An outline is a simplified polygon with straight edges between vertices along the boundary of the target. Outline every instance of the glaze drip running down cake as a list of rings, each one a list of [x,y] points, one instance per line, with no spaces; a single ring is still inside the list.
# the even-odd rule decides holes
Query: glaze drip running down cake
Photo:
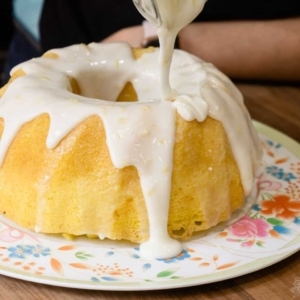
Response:
[[[93,44],[87,45],[76,45],[48,52],[42,57],[24,63],[13,69],[11,81],[0,90],[0,165],[0,209],[9,219],[26,228],[45,233],[67,233],[75,235],[97,235],[101,238],[124,239],[142,244],[153,237],[166,245],[176,239],[187,239],[194,233],[211,227],[230,218],[232,212],[244,204],[244,195],[248,195],[252,188],[255,171],[260,163],[261,153],[258,139],[240,93],[230,80],[213,66],[183,51],[175,50],[169,81],[178,94],[174,101],[160,101],[157,61],[159,53],[158,49],[133,49],[127,44]]]

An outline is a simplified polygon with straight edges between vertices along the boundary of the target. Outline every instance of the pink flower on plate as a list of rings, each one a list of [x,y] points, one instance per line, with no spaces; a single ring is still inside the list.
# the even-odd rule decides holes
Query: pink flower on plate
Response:
[[[269,231],[271,227],[269,223],[263,219],[252,219],[248,216],[245,216],[242,218],[237,222],[229,227],[229,230],[231,234],[235,236],[240,238],[244,238],[249,239],[247,238],[263,237],[261,238],[266,237],[269,235]]]
[[[264,179],[264,173],[262,173],[258,176],[257,177],[257,194],[261,191],[274,191],[278,190],[282,188],[282,183],[278,181],[268,180],[269,179]]]
[[[0,240],[4,242],[12,243],[19,240],[23,239],[24,235],[24,233],[14,228],[8,228],[0,232]]]

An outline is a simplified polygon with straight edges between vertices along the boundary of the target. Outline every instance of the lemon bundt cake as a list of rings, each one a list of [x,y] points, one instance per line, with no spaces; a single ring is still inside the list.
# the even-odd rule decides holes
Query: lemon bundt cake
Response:
[[[158,49],[133,50],[126,44],[92,44],[71,46],[63,49],[53,50],[41,57],[22,64],[13,69],[9,83],[0,90],[0,212],[13,221],[26,228],[45,233],[67,233],[75,235],[97,235],[101,238],[122,239],[143,243],[149,239],[161,239],[166,243],[174,238],[187,239],[195,232],[209,228],[229,218],[234,210],[243,206],[245,195],[249,194],[252,188],[254,173],[260,161],[259,142],[240,93],[228,78],[212,66],[185,52],[179,50],[175,51],[171,70],[170,81],[178,95],[174,101],[161,101],[159,94],[159,76],[156,63],[158,55]]]

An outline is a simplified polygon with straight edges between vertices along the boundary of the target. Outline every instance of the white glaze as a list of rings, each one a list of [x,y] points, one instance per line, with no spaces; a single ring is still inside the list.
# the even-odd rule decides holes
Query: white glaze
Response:
[[[180,30],[193,21],[203,9],[206,0],[156,0],[161,20],[161,25],[157,32],[159,38],[160,46],[159,64],[161,75],[161,94],[163,99],[173,99],[176,95],[176,91],[172,91],[169,81],[169,74],[176,37]]]

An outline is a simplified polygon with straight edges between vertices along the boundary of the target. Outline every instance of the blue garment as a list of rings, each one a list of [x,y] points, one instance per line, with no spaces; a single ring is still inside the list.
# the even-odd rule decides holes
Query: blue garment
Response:
[[[13,15],[15,27],[15,31],[13,36],[8,50],[8,55],[5,64],[2,79],[1,86],[9,80],[10,74],[11,69],[15,66],[34,57],[37,57],[41,55],[40,46],[39,21],[44,0],[13,0]]]
[[[31,38],[38,42],[39,42],[40,38],[39,27],[39,22],[44,0],[13,0],[13,14],[14,18],[18,25],[22,27],[24,31],[29,34]]]
[[[28,40],[23,33],[16,29],[16,30],[12,39],[10,45],[8,52],[8,55],[5,64],[2,79],[1,86],[5,84],[6,84],[10,77],[10,72],[13,67],[23,62],[33,58],[34,57],[39,57],[40,55],[40,51],[35,48]]]

